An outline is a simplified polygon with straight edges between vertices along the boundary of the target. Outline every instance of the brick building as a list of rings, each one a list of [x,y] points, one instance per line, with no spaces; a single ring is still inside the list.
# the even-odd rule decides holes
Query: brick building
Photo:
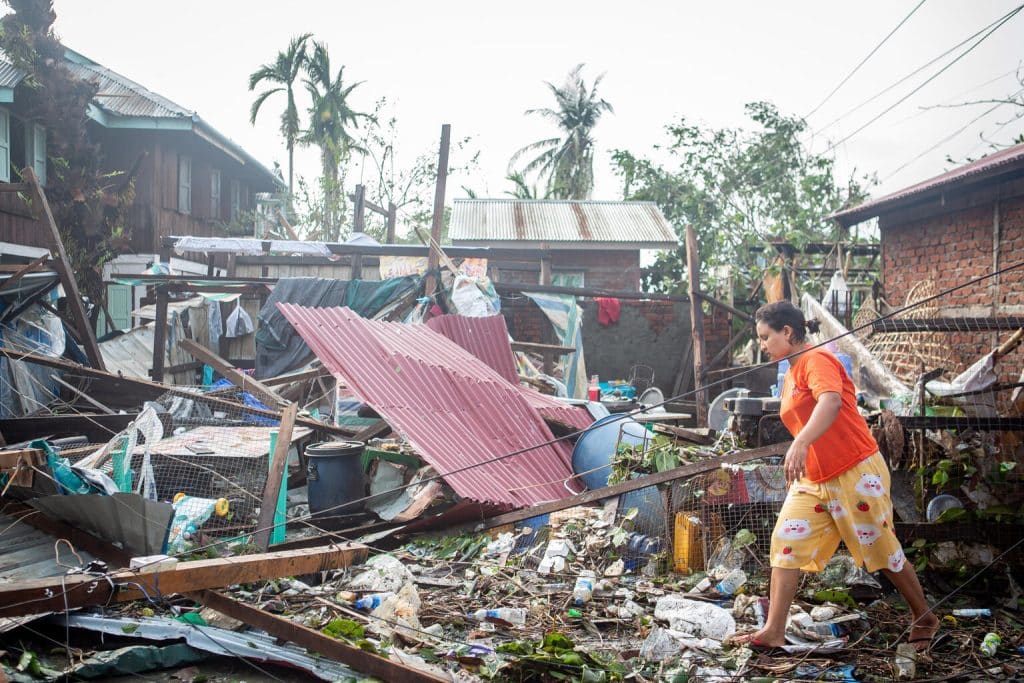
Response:
[[[833,215],[845,228],[877,217],[881,244],[881,278],[886,300],[893,306],[903,305],[915,284],[931,281],[938,292],[1022,262],[1024,255],[1024,144],[1020,144],[904,189]],[[936,301],[940,318],[1017,316],[1024,315],[1024,266],[952,292]],[[994,345],[997,337],[993,332],[937,332],[951,351],[949,371],[954,373],[965,368]]]
[[[653,202],[493,199],[463,199],[454,201],[449,237],[454,245],[461,246],[543,249],[551,254],[544,264],[535,259],[516,261],[506,258],[489,264],[491,279],[501,283],[535,284],[626,291],[640,291],[641,250],[676,249],[678,241],[672,227]]]

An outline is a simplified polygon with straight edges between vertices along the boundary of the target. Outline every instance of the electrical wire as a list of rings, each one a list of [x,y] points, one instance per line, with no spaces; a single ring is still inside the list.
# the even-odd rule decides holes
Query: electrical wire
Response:
[[[969,54],[995,32],[1024,9],[1024,5],[1020,5],[1001,20],[992,28],[968,48],[939,70],[894,103],[870,119],[852,132],[837,141],[830,144],[822,154],[826,154],[852,138],[874,123],[915,94]]]
[[[968,43],[975,38],[1009,18],[1021,9],[1023,5],[1018,7],[992,22],[932,59],[872,96],[860,104],[845,112],[828,123],[815,131],[812,135],[816,137],[823,132],[848,116],[858,111],[888,92],[895,88]]]
[[[806,119],[815,113],[838,92],[841,87],[853,77],[857,72],[923,5],[926,0],[921,0],[870,52],[855,66],[851,72],[844,77],[822,101],[803,117]]]

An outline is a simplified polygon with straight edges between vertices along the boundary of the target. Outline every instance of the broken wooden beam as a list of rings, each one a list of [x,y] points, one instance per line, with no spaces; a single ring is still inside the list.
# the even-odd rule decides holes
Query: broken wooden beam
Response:
[[[613,485],[591,490],[559,500],[526,508],[484,519],[480,522],[463,525],[448,531],[453,534],[466,529],[479,530],[488,529],[585,504],[648,487],[717,470],[724,465],[743,463],[760,458],[784,455],[792,442],[789,441],[721,456],[710,455],[707,459],[662,472],[651,474]]]
[[[286,551],[179,563],[176,567],[161,572],[121,571],[99,576],[79,574],[0,584],[0,616],[18,616],[149,598],[158,599],[164,595],[187,592],[342,568],[364,561],[368,551],[366,546],[350,543],[311,549]]]
[[[706,381],[704,370],[706,366],[703,312],[701,301],[700,278],[698,246],[695,233],[691,225],[686,225],[685,246],[687,262],[688,293],[690,298],[691,320],[691,333],[693,341],[694,384],[697,420],[698,426],[707,426],[708,412],[708,393],[704,387]]]
[[[25,276],[37,270],[41,269],[49,258],[49,255],[44,255],[21,267],[8,278],[0,284],[0,293],[11,288]]]
[[[256,529],[253,535],[253,543],[265,552],[269,546],[271,535],[273,529],[283,477],[291,445],[293,429],[297,412],[297,407],[295,403],[287,405],[283,413],[275,446],[271,461],[267,479],[265,485]]]
[[[359,648],[284,618],[251,606],[212,590],[189,592],[189,597],[209,608],[261,630],[284,641],[290,642],[344,664],[359,672],[386,681],[404,681],[430,683],[446,682],[450,679],[437,676],[429,672],[402,664]]]
[[[190,354],[196,359],[205,363],[210,366],[238,388],[259,398],[271,405],[285,403],[281,396],[268,386],[240,371],[225,360],[208,349],[189,339],[182,339],[178,343],[180,347]]]
[[[86,314],[79,289],[58,228],[56,224],[44,191],[32,167],[26,167],[22,172],[22,177],[26,179],[28,184],[38,201],[42,216],[41,220],[49,230],[53,245],[53,250],[57,258],[54,262],[56,270],[60,276],[67,295],[68,305],[73,314],[79,336],[90,363],[97,369],[104,370],[105,366],[89,319]]]

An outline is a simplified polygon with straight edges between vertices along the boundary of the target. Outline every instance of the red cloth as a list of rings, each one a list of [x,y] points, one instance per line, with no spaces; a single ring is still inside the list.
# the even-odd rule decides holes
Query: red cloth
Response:
[[[608,326],[617,323],[620,317],[620,301],[616,298],[606,298],[600,297],[595,299],[598,305],[598,321],[601,326]]]

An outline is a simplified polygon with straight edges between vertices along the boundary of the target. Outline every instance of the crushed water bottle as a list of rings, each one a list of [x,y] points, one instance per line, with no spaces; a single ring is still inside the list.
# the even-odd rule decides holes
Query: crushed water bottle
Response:
[[[356,609],[367,611],[371,611],[375,609],[388,599],[396,595],[392,592],[384,592],[368,595],[355,601],[353,604]]]
[[[525,626],[528,610],[524,608],[498,608],[496,609],[480,609],[470,613],[469,616],[479,621],[484,621],[488,619],[497,619],[508,622],[516,626]]]
[[[734,569],[721,579],[721,581],[714,587],[718,592],[724,595],[733,595],[746,583],[747,577],[745,573],[742,569]]]
[[[590,601],[593,595],[594,585],[596,575],[593,571],[587,570],[583,570],[576,580],[573,593],[574,604],[578,606]]]
[[[980,647],[982,653],[988,656],[994,656],[996,653],[1001,643],[1001,638],[997,633],[991,632],[986,634]]]
[[[991,617],[991,610],[987,608],[970,608],[966,609],[954,609],[952,613],[954,616],[961,617]]]

